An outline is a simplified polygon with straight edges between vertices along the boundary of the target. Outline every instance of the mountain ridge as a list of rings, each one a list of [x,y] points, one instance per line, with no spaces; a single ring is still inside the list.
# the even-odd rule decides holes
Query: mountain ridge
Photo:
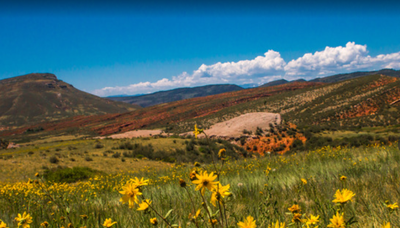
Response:
[[[107,99],[124,102],[132,104],[140,105],[142,107],[147,107],[160,104],[198,97],[201,97],[240,90],[244,88],[233,84],[213,84],[215,85],[210,85],[194,87],[188,87],[178,88],[170,90],[158,91],[154,93],[143,95],[124,96],[118,97],[107,97]]]
[[[361,71],[348,73],[338,74],[333,75],[320,78],[316,78],[307,81],[312,82],[315,82],[332,83],[341,81],[370,75],[379,74],[395,77],[400,77],[400,70],[388,69],[380,69],[382,70],[372,71]],[[258,87],[265,87],[279,85],[285,84],[291,82],[303,82],[308,80],[302,79],[300,79],[289,81],[285,79],[279,79],[277,80],[271,81],[260,86]]]

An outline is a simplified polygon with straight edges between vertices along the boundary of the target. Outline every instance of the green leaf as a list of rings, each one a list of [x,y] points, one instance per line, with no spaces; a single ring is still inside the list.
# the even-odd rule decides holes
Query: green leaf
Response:
[[[165,216],[165,219],[170,215],[173,210],[174,209],[172,209],[168,211]]]
[[[212,213],[212,217],[218,216],[216,215],[220,212],[219,211],[218,209],[213,215]]]

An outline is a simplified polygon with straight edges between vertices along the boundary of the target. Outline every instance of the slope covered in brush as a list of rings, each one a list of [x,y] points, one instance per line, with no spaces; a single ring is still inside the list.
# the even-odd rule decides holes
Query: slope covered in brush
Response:
[[[215,113],[199,118],[185,121],[176,126],[176,129],[180,131],[187,131],[196,123],[206,128],[215,123],[229,119],[244,113],[255,112],[264,112],[281,113],[283,121],[290,122],[302,126],[309,126],[314,125],[341,128],[354,128],[361,127],[393,125],[400,124],[400,102],[396,102],[400,97],[400,80],[394,77],[378,75],[372,75],[354,79],[323,85],[319,87],[311,87],[300,90],[293,91],[289,91],[227,108]]]

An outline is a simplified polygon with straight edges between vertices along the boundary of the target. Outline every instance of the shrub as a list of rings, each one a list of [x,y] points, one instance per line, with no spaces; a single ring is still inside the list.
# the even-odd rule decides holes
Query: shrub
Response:
[[[90,157],[85,157],[85,160],[88,161],[92,161],[94,160]]]
[[[58,168],[50,170],[45,170],[43,177],[47,180],[52,182],[65,183],[71,183],[79,181],[86,180],[93,176],[97,174],[102,174],[102,172],[88,168],[89,167],[80,167],[66,168],[58,167]]]
[[[119,152],[117,152],[113,154],[112,157],[115,158],[119,158],[121,155],[121,153]]]
[[[262,135],[264,131],[259,127],[257,127],[256,132],[255,134],[259,136],[263,136]]]
[[[97,143],[95,146],[96,149],[104,148],[104,145],[103,144]]]
[[[123,149],[132,150],[134,149],[134,145],[129,142],[125,142],[125,143],[119,145],[119,149]]]
[[[243,134],[246,134],[251,135],[252,133],[252,131],[247,131],[249,130],[245,129],[243,130]]]
[[[51,163],[56,164],[60,161],[59,160],[56,156],[51,156],[49,160],[50,162]]]
[[[9,143],[9,141],[7,140],[0,139],[0,149],[6,149],[8,147]]]
[[[28,153],[29,155],[33,155],[35,153],[33,151],[29,151]]]

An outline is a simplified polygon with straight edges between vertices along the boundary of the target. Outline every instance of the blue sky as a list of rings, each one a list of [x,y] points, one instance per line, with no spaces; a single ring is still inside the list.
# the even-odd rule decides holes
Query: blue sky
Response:
[[[375,70],[385,67],[400,69],[400,3],[393,1],[281,1],[273,3],[266,1],[167,1],[126,2],[116,1],[67,1],[55,3],[51,1],[16,1],[0,4],[0,79],[35,72],[48,72],[56,74],[58,78],[72,84],[79,89],[102,96],[121,94],[138,94],[179,87],[219,83],[258,84],[282,78],[291,79],[304,78],[308,79],[338,73],[362,70]]]

